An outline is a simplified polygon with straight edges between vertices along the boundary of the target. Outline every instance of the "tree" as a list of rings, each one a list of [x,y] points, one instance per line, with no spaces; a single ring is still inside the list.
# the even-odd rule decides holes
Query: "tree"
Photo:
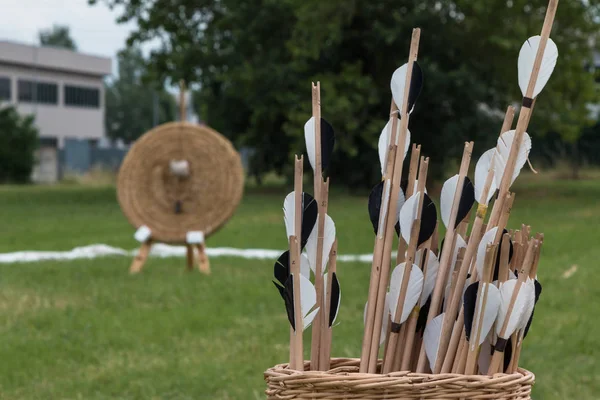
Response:
[[[54,24],[52,28],[41,30],[39,33],[39,37],[40,45],[46,47],[57,47],[75,51],[77,50],[77,46],[75,42],[70,35],[70,28],[66,26]]]
[[[501,115],[508,104],[519,100],[516,63],[519,49],[526,38],[540,33],[547,0],[491,0],[486,2],[467,0],[328,0],[218,0],[174,0],[169,2],[136,0],[108,0],[109,6],[121,6],[120,22],[136,21],[139,28],[130,35],[129,45],[157,39],[162,45],[150,54],[150,72],[162,79],[183,79],[201,84],[197,104],[203,104],[200,113],[206,122],[235,140],[236,144],[253,146],[257,150],[250,166],[256,175],[267,171],[290,172],[292,154],[304,150],[302,128],[310,113],[310,82],[320,80],[322,85],[322,112],[337,132],[336,151],[330,173],[338,181],[352,186],[372,184],[378,180],[376,149],[378,136],[387,119],[390,99],[389,80],[394,70],[406,61],[411,30],[415,25],[422,28],[419,62],[424,72],[425,85],[410,123],[413,139],[423,145],[423,153],[432,157],[438,174],[461,153],[464,140],[476,140],[478,154],[494,144],[501,122]],[[561,2],[554,36],[561,53],[557,71],[537,103],[532,123],[538,135],[560,126],[560,135],[576,137],[588,123],[582,114],[587,104],[595,100],[595,92],[580,89],[591,83],[591,76],[582,69],[586,60],[590,60],[593,40],[597,35],[598,1]]]
[[[13,106],[0,108],[0,182],[5,183],[11,182],[18,183],[25,183],[29,181],[34,166],[35,160],[34,154],[38,144],[38,132],[34,125],[34,116],[21,116]]]
[[[141,135],[153,127],[155,95],[158,102],[158,123],[175,120],[176,104],[174,98],[162,87],[154,85],[154,87],[142,79],[147,68],[141,50],[136,46],[120,51],[117,58],[118,66],[118,76],[113,80],[106,83],[105,91],[106,107],[106,127],[108,136],[113,139],[121,139],[128,143],[134,141]]]

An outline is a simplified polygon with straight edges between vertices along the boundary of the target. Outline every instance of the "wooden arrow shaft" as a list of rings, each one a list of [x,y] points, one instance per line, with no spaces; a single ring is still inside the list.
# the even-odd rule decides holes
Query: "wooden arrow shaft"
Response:
[[[412,76],[413,65],[417,58],[420,35],[420,29],[416,28],[413,32],[411,40],[405,85],[404,100],[402,109],[400,110],[401,116],[399,138],[397,142],[391,186],[391,194],[388,202],[387,219],[385,226],[383,253],[380,276],[377,293],[373,331],[368,358],[368,373],[375,373],[377,362],[379,346],[379,339],[378,335],[381,329],[385,308],[385,298],[387,286],[389,279],[389,273],[395,221],[397,216],[397,203],[400,187],[404,157],[403,158],[408,126],[408,98]],[[382,202],[387,201],[383,198]],[[383,206],[381,212],[383,212]]]
[[[473,142],[465,143],[461,164],[459,171],[459,176],[451,210],[449,221],[444,240],[445,244],[441,252],[440,263],[432,297],[430,308],[427,319],[427,324],[439,314],[441,304],[450,267],[452,256],[454,251],[455,229],[459,203],[464,185],[464,180],[469,168],[471,158]],[[417,372],[424,372],[426,366],[425,349],[422,345],[417,368]],[[441,364],[443,360],[438,357],[436,361],[438,372],[441,368]]]

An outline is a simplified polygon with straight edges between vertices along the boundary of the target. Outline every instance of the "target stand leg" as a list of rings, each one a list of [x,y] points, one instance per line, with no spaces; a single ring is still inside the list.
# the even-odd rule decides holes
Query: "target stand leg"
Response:
[[[205,249],[205,242],[204,233],[201,231],[188,231],[186,237],[186,243],[188,251],[188,270],[190,267],[190,258],[193,263],[194,255],[194,250],[198,251],[198,268],[202,274],[210,274],[210,266],[208,258]]]
[[[195,262],[195,258],[194,249],[192,245],[188,244],[186,244],[187,256],[187,263],[186,268],[187,266],[187,271],[193,271]]]
[[[202,243],[200,244],[196,244],[196,248],[198,252],[198,266],[201,273],[208,275],[211,273],[209,260],[205,250],[205,245],[206,244]]]
[[[132,275],[133,274],[139,273],[142,269],[146,261],[150,251],[152,243],[149,239],[148,241],[142,243],[138,251],[138,253],[134,258],[129,271]]]

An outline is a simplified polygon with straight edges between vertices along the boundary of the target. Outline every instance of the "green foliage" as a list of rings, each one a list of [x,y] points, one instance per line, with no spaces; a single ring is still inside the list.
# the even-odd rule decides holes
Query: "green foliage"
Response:
[[[106,123],[107,133],[110,138],[123,140],[128,143],[133,141],[153,127],[154,111],[154,102],[157,101],[157,123],[162,123],[174,120],[176,108],[175,100],[164,88],[150,86],[142,79],[147,67],[140,49],[132,46],[118,53],[118,76],[115,80],[107,82],[105,91],[106,101]]]
[[[4,107],[0,109],[0,183],[12,182],[17,183],[25,183],[29,181],[35,161],[34,153],[38,145],[38,132],[34,125],[34,116],[21,116],[14,107]]]
[[[292,154],[304,151],[302,126],[311,114],[310,81],[322,81],[322,115],[332,123],[337,133],[336,151],[330,173],[334,182],[355,186],[371,185],[379,180],[376,150],[378,136],[388,117],[390,97],[389,80],[394,70],[406,61],[412,27],[422,27],[419,61],[424,71],[425,86],[409,125],[415,141],[423,145],[423,154],[431,156],[438,174],[461,153],[464,140],[476,140],[476,153],[480,153],[495,142],[506,105],[521,99],[517,83],[517,55],[525,39],[540,32],[547,4],[546,0],[492,0],[488,1],[456,0],[328,0],[201,0],[146,1],[142,0],[107,0],[110,6],[120,6],[119,22],[136,21],[139,27],[129,38],[130,45],[160,39],[163,45],[152,52],[149,65],[151,73],[159,78],[201,83],[196,104],[202,104],[200,114],[205,121],[234,140],[236,144],[256,147],[256,153],[251,165],[253,174],[259,175],[267,171],[290,172]],[[537,103],[530,131],[534,137],[555,130],[566,140],[575,140],[590,123],[586,110],[587,103],[598,101],[591,74],[585,73],[584,66],[591,58],[591,46],[597,33],[598,1],[569,1],[560,4],[553,36],[561,53],[555,74]]]
[[[70,34],[70,27],[61,25],[55,24],[50,28],[41,30],[38,35],[39,37],[39,41],[41,46],[50,47],[56,47],[63,48],[75,51],[77,50],[77,46],[75,42],[72,38]]]

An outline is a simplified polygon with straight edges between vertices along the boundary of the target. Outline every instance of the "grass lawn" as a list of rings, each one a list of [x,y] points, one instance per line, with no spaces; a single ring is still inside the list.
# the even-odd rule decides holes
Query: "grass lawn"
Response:
[[[143,273],[132,277],[126,273],[131,260],[122,256],[89,260],[0,265],[0,399],[263,399],[263,370],[287,359],[289,333],[284,307],[271,283],[273,262],[226,258],[211,259],[212,276],[184,273],[184,259],[150,259]],[[544,287],[532,330],[526,341],[520,364],[538,375],[533,399],[550,400],[568,399],[591,400],[600,398],[600,323],[595,323],[600,297],[600,248],[598,244],[600,220],[600,181],[554,182],[526,177],[519,185],[510,225],[530,224],[533,230],[546,233],[539,275]],[[134,249],[133,231],[120,212],[112,187],[59,186],[55,187],[0,187],[0,252],[24,250],[68,250],[76,246],[99,243]],[[248,192],[232,221],[208,240],[208,245],[244,248],[282,248],[286,245],[281,208],[285,189]],[[362,312],[367,293],[370,264],[340,263],[338,269],[344,295],[333,342],[333,355],[343,357],[359,357],[362,334]],[[366,211],[366,198],[333,193],[329,210],[337,225],[340,254],[372,252],[373,237]],[[576,264],[577,271],[568,278],[562,274]]]

